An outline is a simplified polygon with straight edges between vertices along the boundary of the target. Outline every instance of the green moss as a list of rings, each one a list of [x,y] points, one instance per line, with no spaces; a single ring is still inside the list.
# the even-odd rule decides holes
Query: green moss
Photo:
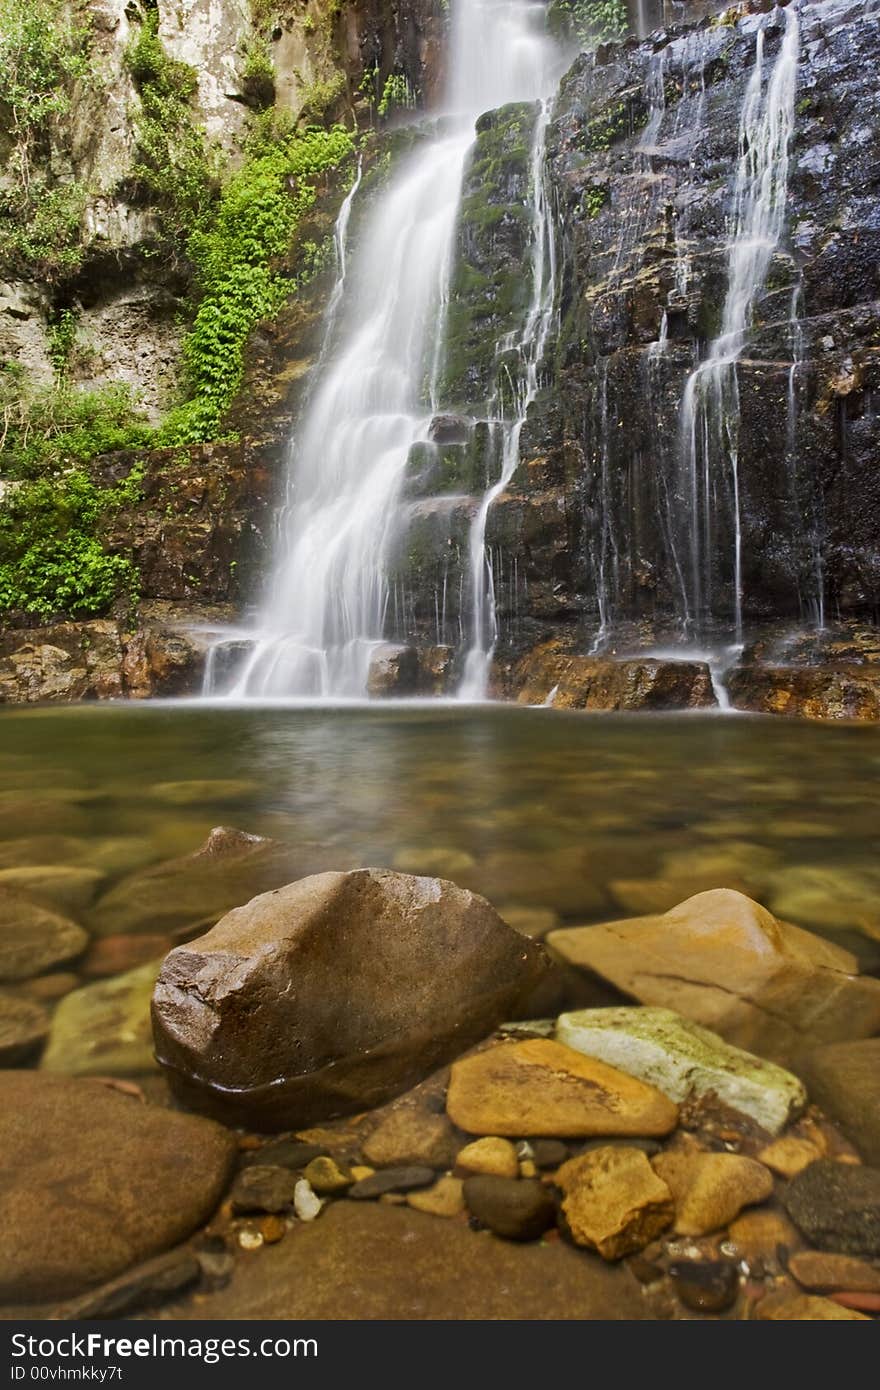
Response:
[[[477,125],[477,138],[464,183],[459,217],[458,252],[452,276],[447,314],[441,394],[451,405],[477,402],[492,395],[496,369],[495,352],[498,339],[517,328],[527,311],[530,288],[528,275],[523,274],[523,260],[528,256],[529,218],[526,206],[531,171],[530,140],[537,111],[531,104],[515,104],[482,117]]]

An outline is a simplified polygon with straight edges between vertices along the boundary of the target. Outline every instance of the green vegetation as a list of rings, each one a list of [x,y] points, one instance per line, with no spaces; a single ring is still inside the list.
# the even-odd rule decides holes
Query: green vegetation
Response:
[[[0,103],[5,134],[11,146],[6,165],[6,176],[0,198],[0,264],[24,271],[51,283],[76,270],[81,260],[81,220],[86,194],[73,184],[56,180],[50,172],[51,124],[69,111],[74,81],[88,78],[89,28],[70,17],[59,0],[0,0]]]
[[[396,110],[414,108],[416,104],[416,96],[405,75],[400,73],[392,73],[387,77],[377,109],[377,114],[383,119]]]
[[[137,496],[141,479],[134,473],[118,488],[98,488],[84,471],[71,471],[60,477],[13,484],[0,512],[0,612],[22,612],[45,618],[61,613],[77,617],[101,615],[120,597],[136,602],[137,572],[129,558],[107,553],[96,533],[104,519]]]
[[[619,40],[626,36],[629,28],[625,0],[553,0],[548,9],[548,26],[551,32],[563,40],[577,43],[586,48],[604,42]]]
[[[93,616],[136,597],[137,573],[129,558],[107,552],[101,539],[113,515],[140,495],[140,475],[134,471],[124,484],[104,488],[90,474],[89,461],[109,452],[168,443],[184,445],[217,437],[241,381],[246,340],[258,322],[277,313],[288,297],[326,263],[328,243],[300,239],[294,277],[285,267],[293,242],[328,173],[350,159],[355,137],[343,127],[298,129],[274,108],[274,71],[267,42],[255,39],[244,51],[240,70],[244,94],[251,108],[244,165],[222,183],[218,155],[209,145],[193,108],[198,80],[193,68],[168,56],[159,37],[157,11],[147,11],[124,55],[139,98],[132,116],[137,149],[125,193],[158,212],[162,254],[176,260],[192,284],[191,328],[184,342],[183,398],[157,430],[148,423],[127,386],[84,391],[74,380],[84,352],[70,279],[82,262],[82,217],[89,190],[73,182],[52,181],[52,124],[69,111],[75,83],[89,82],[89,32],[68,18],[59,0],[0,0],[0,103],[5,127],[5,183],[0,198],[0,264],[44,282],[53,291],[47,345],[55,379],[37,384],[18,366],[0,363],[0,469],[6,486],[0,510],[0,613]],[[317,119],[345,90],[342,73],[315,84],[308,96],[306,119]],[[406,93],[391,85],[387,107],[406,99]]]
[[[605,186],[592,184],[587,187],[584,197],[584,205],[590,219],[597,217],[609,200],[609,189]]]
[[[210,158],[202,132],[196,124],[191,103],[197,89],[197,76],[193,68],[168,56],[158,35],[158,12],[149,10],[126,51],[125,60],[140,97],[140,109],[135,118],[136,156],[131,176],[136,188],[161,214],[164,237],[173,252],[206,216],[216,196],[218,179],[215,162]]]
[[[193,327],[185,341],[184,356],[190,399],[172,411],[160,434],[165,443],[186,443],[215,437],[241,381],[245,343],[256,324],[277,312],[298,284],[275,267],[289,249],[298,225],[317,197],[317,179],[349,157],[354,148],[351,134],[339,125],[329,130],[314,128],[298,133],[254,156],[226,184],[210,228],[193,231],[187,248],[196,271],[201,297]]]
[[[42,617],[65,613],[80,617],[103,613],[118,598],[134,599],[137,574],[129,559],[106,553],[97,532],[108,517],[140,495],[140,474],[134,470],[122,485],[102,489],[89,478],[84,466],[98,454],[145,444],[151,436],[150,428],[137,412],[128,389],[117,386],[89,392],[74,389],[63,377],[56,385],[30,390],[20,368],[8,367],[0,373],[0,454],[7,490],[0,508],[0,612],[20,611]],[[70,334],[71,320],[63,317],[57,326],[59,352]]]

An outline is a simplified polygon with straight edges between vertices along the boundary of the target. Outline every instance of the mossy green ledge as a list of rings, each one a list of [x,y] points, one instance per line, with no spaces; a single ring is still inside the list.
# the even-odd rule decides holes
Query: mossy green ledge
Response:
[[[555,1039],[578,1051],[601,1060],[652,1085],[677,1102],[713,1093],[728,1106],[749,1116],[771,1134],[777,1133],[806,1106],[806,1090],[796,1076],[779,1066],[732,1046],[714,1033],[668,1009],[651,1007],[623,1007],[583,1010],[561,1015],[556,1022]]]

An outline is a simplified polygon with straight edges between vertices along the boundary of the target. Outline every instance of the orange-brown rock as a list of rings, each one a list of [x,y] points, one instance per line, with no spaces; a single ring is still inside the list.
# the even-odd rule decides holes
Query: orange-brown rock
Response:
[[[519,661],[510,678],[510,687],[518,703],[540,705],[552,700],[554,707],[605,710],[704,708],[716,705],[709,668],[704,662],[661,660],[647,657],[625,660],[583,655],[567,650],[555,639],[538,647]]]
[[[595,1250],[607,1260],[614,1260],[642,1249],[671,1224],[675,1210],[671,1190],[654,1171],[642,1150],[620,1146],[607,1146],[568,1160],[558,1171],[554,1180],[564,1193],[562,1211],[568,1231],[576,1244]]]
[[[802,1250],[792,1255],[788,1264],[789,1271],[801,1286],[811,1291],[828,1292],[880,1293],[880,1268],[854,1256],[814,1250]]]
[[[479,1135],[524,1136],[642,1136],[667,1135],[676,1125],[679,1108],[657,1089],[606,1064],[553,1041],[539,1038],[517,1043],[504,1043],[453,1063],[446,1107],[453,1122],[465,1131]]]
[[[769,1294],[758,1303],[755,1315],[758,1320],[869,1320],[864,1314],[843,1307],[831,1299],[786,1291]]]
[[[569,963],[592,971],[642,1003],[671,1008],[718,1033],[732,1043],[779,1062],[788,1062],[807,1046],[826,1041],[866,1037],[880,1029],[880,980],[858,976],[858,962],[850,952],[798,927],[777,920],[758,904],[736,891],[722,889],[698,894],[662,915],[550,932],[547,943]]]
[[[738,1215],[743,1208],[764,1201],[773,1194],[773,1181],[770,1172],[761,1164],[742,1155],[727,1153],[711,1153],[686,1150],[661,1153],[652,1160],[655,1173],[667,1184],[675,1200],[675,1230],[679,1235],[698,1236],[723,1228]]]

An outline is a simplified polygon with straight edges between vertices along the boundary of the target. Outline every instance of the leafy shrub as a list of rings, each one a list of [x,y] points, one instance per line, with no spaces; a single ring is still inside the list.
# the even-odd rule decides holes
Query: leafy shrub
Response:
[[[288,251],[298,224],[317,198],[316,179],[345,160],[354,148],[351,134],[338,125],[329,130],[311,128],[273,145],[268,143],[225,184],[215,217],[209,227],[192,232],[187,251],[196,269],[201,296],[193,327],[185,341],[183,353],[191,399],[171,412],[161,432],[165,442],[184,443],[215,437],[242,378],[244,350],[249,334],[260,321],[278,312],[297,284],[277,271],[276,264]]]
[[[584,47],[590,47],[598,43],[622,39],[628,33],[628,20],[625,0],[553,0],[548,10],[548,26],[553,33],[566,40],[576,42]]]
[[[134,122],[137,150],[132,175],[135,184],[160,209],[164,231],[172,248],[191,232],[208,210],[217,192],[216,170],[207,150],[203,133],[196,124],[191,103],[199,85],[196,71],[184,62],[169,57],[158,35],[158,11],[149,11],[127,48],[124,59],[138,91],[141,105]]]
[[[137,473],[118,488],[99,489],[83,471],[72,471],[58,478],[45,478],[13,485],[0,508],[0,612],[22,612],[44,618],[63,613],[76,617],[95,616],[105,612],[120,596],[135,600],[138,573],[129,558],[107,553],[95,533],[103,519],[135,496],[141,482]]]
[[[0,0],[0,108],[4,113],[4,126],[11,145],[0,202],[0,262],[51,282],[76,269],[81,261],[81,221],[86,192],[74,184],[56,182],[48,171],[53,121],[69,112],[74,84],[89,77],[88,55],[90,40],[89,26],[72,17],[60,0]]]

